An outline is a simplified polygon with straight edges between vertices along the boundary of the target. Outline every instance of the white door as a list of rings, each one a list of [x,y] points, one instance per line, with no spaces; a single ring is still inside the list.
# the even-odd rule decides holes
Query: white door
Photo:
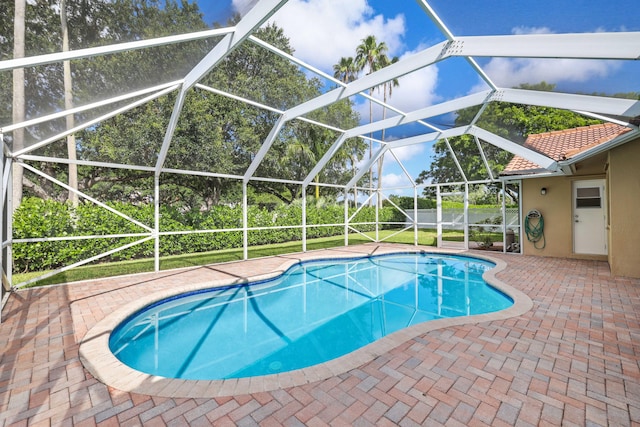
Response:
[[[573,188],[573,218],[574,252],[580,254],[592,254],[607,255],[606,214],[605,185],[605,179],[594,180],[574,181]]]

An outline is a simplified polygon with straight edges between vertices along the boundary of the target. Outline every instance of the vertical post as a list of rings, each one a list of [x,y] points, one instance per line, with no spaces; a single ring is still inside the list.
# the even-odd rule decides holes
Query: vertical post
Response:
[[[306,316],[307,310],[307,279],[308,281],[307,267],[304,263],[302,267],[303,269],[303,276],[302,274],[303,280],[303,312]]]
[[[349,242],[348,241],[348,217],[349,219],[348,213],[349,215],[348,208],[348,198],[347,200],[348,193],[347,189],[345,186],[344,209],[344,246],[348,246]],[[357,198],[356,200],[356,208],[357,206]]]
[[[160,180],[160,176],[157,172],[154,176],[154,232],[155,236],[154,241],[154,271],[159,273],[160,269],[160,234],[159,236],[160,228],[160,186],[159,184]]]
[[[2,309],[5,292],[4,279],[5,281],[6,261],[4,255],[5,252],[4,247],[4,242],[6,234],[6,229],[8,228],[5,223],[11,216],[6,213],[5,206],[5,201],[4,168],[4,162],[5,158],[4,153],[4,143],[3,134],[0,132],[0,323],[2,323],[2,316],[1,309]]]
[[[502,204],[501,208],[502,214],[502,221],[503,243],[503,252],[506,252],[507,247],[506,242],[507,229],[506,206],[506,182],[502,180]]]
[[[422,277],[418,273],[420,270],[418,259],[416,256],[414,259],[414,266],[413,266],[415,274],[414,283],[414,308],[416,312],[419,310],[420,304],[419,306],[420,282]]]
[[[414,227],[414,246],[418,246],[418,210],[417,206],[418,194],[417,186],[414,185],[414,219],[413,223]]]
[[[307,235],[306,212],[306,192],[307,186],[303,184],[302,189],[302,251],[305,252],[307,251]]]
[[[524,233],[523,226],[523,208],[522,199],[523,191],[522,189],[523,183],[522,179],[517,181],[518,187],[518,228],[519,232],[518,237],[519,241],[518,248],[518,253],[523,254],[523,247],[522,242]]]
[[[465,190],[463,203],[464,215],[463,214],[464,222],[464,247],[467,251],[469,248],[469,223],[468,210],[469,204],[468,202],[469,184],[465,182]]]
[[[380,196],[380,191],[377,190],[376,193],[375,214],[375,242],[379,242],[379,207],[381,203]]]
[[[469,263],[468,261],[464,263],[466,264],[464,271],[464,281],[465,303],[465,315],[468,315],[467,316],[471,315],[470,306],[470,296],[469,269]]]
[[[5,199],[5,220],[6,228],[4,236],[8,243],[3,260],[6,269],[5,272],[9,284],[13,284],[12,275],[13,268],[12,245],[12,224],[13,202],[13,183],[14,159],[12,158],[7,162],[5,163],[4,167],[8,169],[8,179],[3,184],[3,195]],[[3,249],[4,242],[0,242],[0,249]],[[4,144],[0,149],[4,149]]]
[[[442,247],[442,201],[441,196],[440,185],[436,185],[436,197],[437,201],[436,210],[436,218],[437,240],[437,246],[438,248]]]
[[[243,259],[246,260],[248,259],[248,212],[247,214],[248,205],[247,198],[248,200],[247,191],[247,181],[243,180],[243,188],[242,186],[243,194],[243,199],[242,203],[243,207],[242,211],[243,241]]]
[[[443,281],[445,276],[444,274],[443,261],[444,260],[440,259],[438,260],[437,269],[437,313],[440,317],[442,315],[443,303],[444,285]]]

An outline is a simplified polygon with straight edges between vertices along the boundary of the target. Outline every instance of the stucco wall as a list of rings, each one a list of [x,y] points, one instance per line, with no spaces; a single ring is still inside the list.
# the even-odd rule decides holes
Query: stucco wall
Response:
[[[609,206],[610,231],[609,238],[609,261],[612,273],[617,276],[640,277],[640,138],[609,151],[608,185],[610,201]]]
[[[572,253],[571,192],[571,181],[565,178],[557,177],[553,178],[541,178],[524,180],[522,185],[523,199],[523,228],[527,213],[534,209],[539,211],[544,219],[544,234],[546,242],[543,249],[536,249],[533,243],[528,241],[524,232],[522,240],[523,253],[529,255],[561,257],[570,257]],[[546,195],[541,195],[540,191],[543,187],[547,189]],[[542,248],[542,242],[537,243],[538,248]]]
[[[523,253],[529,255],[571,258],[608,260],[606,255],[575,254],[573,250],[573,228],[572,189],[573,181],[580,179],[605,179],[604,166],[607,160],[607,155],[602,155],[577,165],[575,176],[567,177],[555,177],[528,179],[523,181],[523,217],[532,209],[540,211],[544,218],[544,232],[546,244],[543,249],[536,249],[533,243],[528,241],[524,231],[522,241]],[[541,195],[540,191],[542,187],[547,189],[546,195]],[[525,218],[523,218],[523,228],[525,223]],[[536,246],[541,247],[540,242]]]

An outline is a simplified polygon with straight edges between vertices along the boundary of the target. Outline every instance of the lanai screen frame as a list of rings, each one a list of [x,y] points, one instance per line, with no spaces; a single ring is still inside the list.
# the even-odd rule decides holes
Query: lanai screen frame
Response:
[[[163,235],[198,232],[243,231],[243,258],[248,258],[247,232],[258,228],[249,228],[247,222],[247,185],[252,180],[279,180],[254,176],[255,172],[282,127],[291,120],[302,120],[337,131],[340,135],[303,181],[288,181],[302,186],[302,248],[306,252],[306,189],[348,138],[368,138],[371,133],[410,123],[418,123],[424,126],[426,133],[389,142],[375,140],[381,146],[345,186],[313,182],[313,185],[339,187],[345,195],[345,215],[344,224],[346,246],[353,216],[349,217],[346,195],[356,187],[359,180],[386,153],[404,146],[429,143],[466,134],[474,136],[489,175],[487,180],[469,181],[460,166],[455,152],[447,142],[448,149],[463,179],[459,184],[464,186],[467,194],[469,184],[501,182],[500,178],[492,175],[479,140],[484,141],[535,163],[547,170],[546,175],[572,175],[571,160],[559,162],[478,127],[476,123],[489,103],[498,101],[572,110],[581,114],[630,127],[632,131],[609,143],[604,148],[638,137],[640,130],[631,121],[640,115],[640,101],[596,96],[502,88],[494,83],[474,58],[479,57],[638,60],[640,56],[640,32],[474,36],[457,37],[452,33],[426,0],[417,0],[423,11],[442,33],[446,40],[391,65],[346,84],[253,36],[254,32],[288,1],[284,0],[260,0],[236,26],[153,39],[9,60],[0,62],[0,71],[109,54],[219,36],[224,37],[183,79],[144,89],[117,97],[0,128],[4,149],[0,159],[0,175],[2,179],[0,220],[2,224],[0,239],[3,249],[1,268],[7,282],[11,284],[13,243],[69,239],[74,237],[12,240],[12,165],[17,161],[32,172],[43,174],[22,162],[27,161],[53,162],[102,167],[135,169],[154,173],[155,209],[154,227],[150,227],[120,213],[85,194],[76,192],[81,196],[143,227],[147,232],[133,235],[115,235],[106,237],[141,237],[138,241],[63,268],[33,281],[88,263],[119,250],[153,239],[156,271],[160,269],[159,241]],[[187,92],[194,88],[209,91],[279,114],[279,118],[244,175],[235,175],[168,169],[164,164]],[[146,167],[88,161],[74,161],[30,155],[32,151],[115,115],[174,91],[177,98],[155,166]],[[254,43],[336,84],[336,88],[287,110],[282,111],[203,85],[199,81],[241,43]],[[242,181],[243,226],[238,229],[161,232],[159,225],[159,177],[166,172],[236,179]],[[455,57],[464,58],[490,89],[405,113],[368,95],[369,89],[415,71]],[[340,129],[306,119],[305,114],[357,94],[395,112],[396,116],[346,129]],[[138,97],[143,97],[93,120],[14,152],[3,138],[3,134],[78,112],[92,109]],[[479,111],[469,125],[443,130],[427,123],[426,119],[480,105]],[[428,186],[452,185],[457,183],[434,183],[419,185],[396,157],[397,162],[412,183],[414,192],[414,234],[417,245],[417,205],[418,189]],[[359,188],[370,192],[369,197],[383,198],[382,190]],[[51,177],[45,177],[70,191],[76,191]],[[468,224],[465,220],[465,247],[468,241]],[[507,227],[503,220],[503,233]]]

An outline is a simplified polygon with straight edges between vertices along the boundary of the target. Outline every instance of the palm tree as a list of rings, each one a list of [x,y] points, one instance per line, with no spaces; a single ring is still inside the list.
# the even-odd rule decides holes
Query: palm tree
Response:
[[[381,57],[386,57],[386,53],[388,48],[385,42],[378,43],[375,36],[371,35],[361,40],[361,44],[356,47],[356,56],[355,60],[360,70],[364,70],[368,66],[368,75],[380,68],[380,64],[379,62]],[[371,192],[373,178],[372,169],[369,169],[369,187]],[[370,124],[372,121],[372,100],[369,101],[370,119]],[[369,159],[372,155],[372,143],[370,139],[369,144]],[[369,90],[369,95],[372,96],[375,87],[371,87]]]
[[[334,77],[338,79],[344,83],[349,83],[355,80],[359,71],[356,63],[353,57],[342,57],[339,62],[333,66],[334,72]]]
[[[293,164],[298,165],[301,172],[318,161],[324,153],[321,145],[317,139],[311,140],[304,144],[300,139],[296,138],[293,142],[288,144],[284,155],[282,159],[283,164],[289,167]],[[315,199],[319,200],[319,189],[320,173],[314,178],[315,186]],[[311,145],[307,144],[311,141]],[[301,179],[300,175],[297,179]]]
[[[334,73],[334,77],[345,83],[349,83],[357,79],[357,76],[359,71],[358,66],[353,57],[342,57],[338,63],[333,65]],[[356,160],[355,156],[349,156],[353,173],[356,174]],[[357,206],[357,190],[354,185],[354,206]],[[347,199],[346,195],[344,199]]]
[[[399,86],[399,82],[397,78],[395,78],[389,81],[388,81],[383,84],[383,100],[385,105],[387,103],[387,99],[391,97],[392,95],[393,88]],[[385,55],[378,58],[378,63],[381,69],[382,68],[395,63],[399,60],[397,56],[394,56],[391,60]],[[384,155],[378,160],[378,190],[380,190],[382,186],[382,174]],[[383,106],[383,114],[382,119],[384,120],[386,117],[386,106]],[[385,139],[385,129],[383,127],[381,138],[383,142]],[[381,201],[382,200],[378,200],[380,208],[382,206]]]

